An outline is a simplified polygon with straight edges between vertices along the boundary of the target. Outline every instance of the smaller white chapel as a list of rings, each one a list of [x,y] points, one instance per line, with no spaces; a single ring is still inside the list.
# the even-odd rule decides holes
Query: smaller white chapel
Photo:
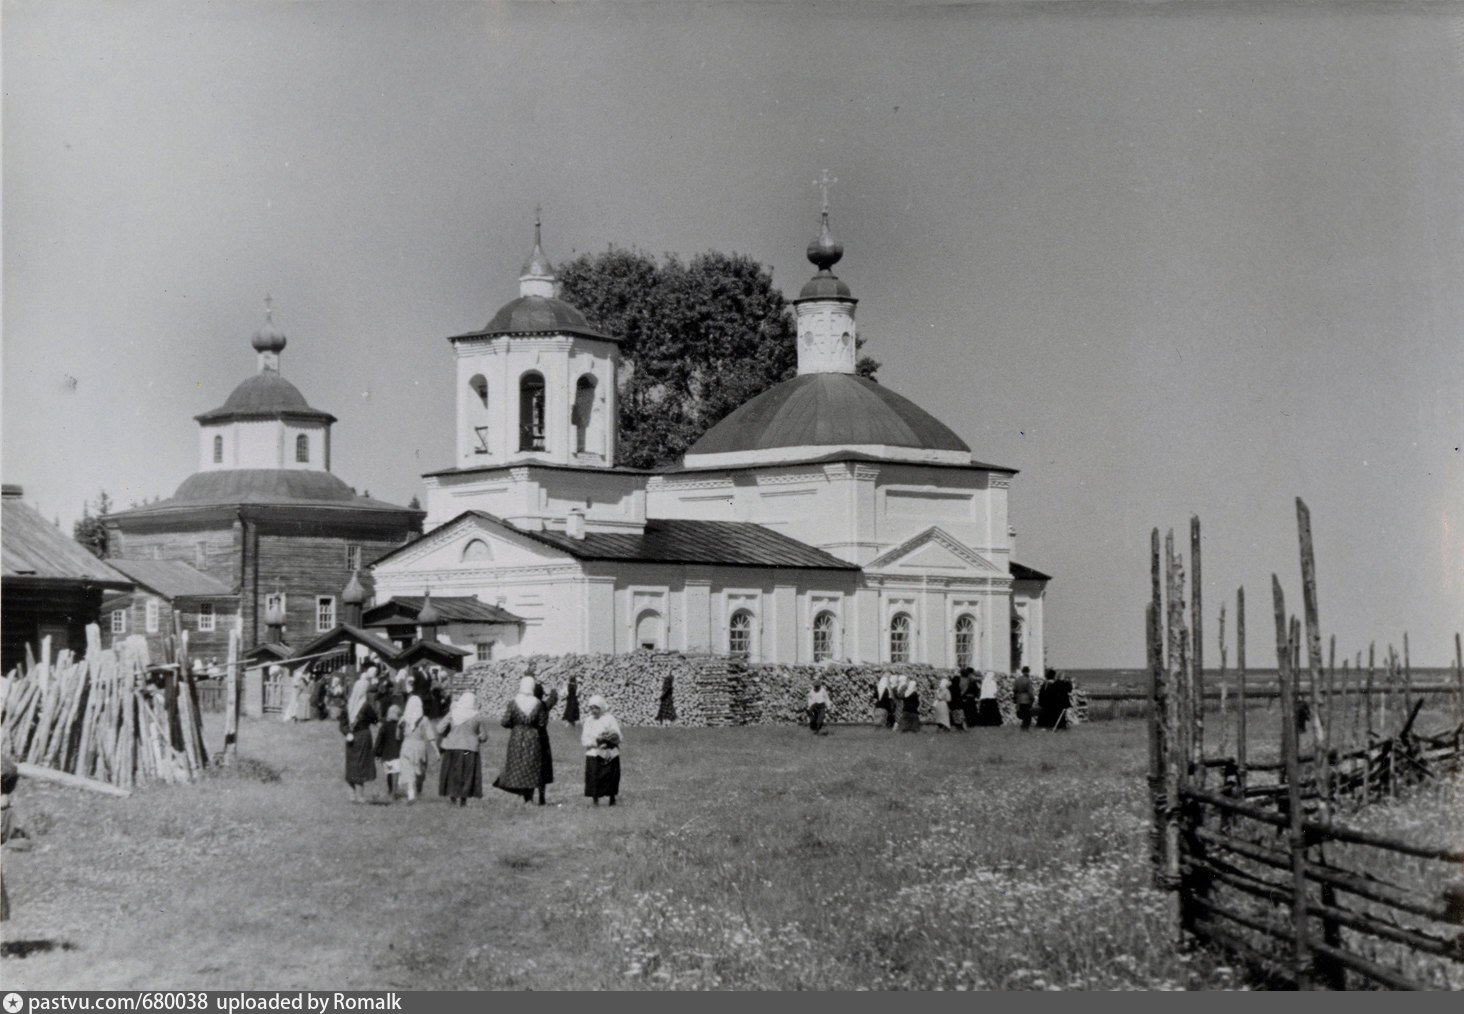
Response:
[[[1048,576],[1014,562],[1007,499],[1015,469],[979,462],[957,434],[911,401],[856,373],[855,297],[831,269],[843,257],[824,208],[819,234],[806,253],[817,270],[795,299],[798,375],[754,397],[705,433],[674,470],[656,473],[616,465],[618,341],[592,328],[580,312],[557,297],[554,271],[542,248],[538,223],[518,293],[483,328],[449,338],[456,361],[456,458],[452,467],[426,474],[426,534],[373,564],[377,603],[365,613],[400,623],[416,614],[430,591],[440,637],[487,660],[524,654],[620,653],[643,649],[732,654],[767,662],[913,662],[1004,671],[1043,664],[1043,603]]]

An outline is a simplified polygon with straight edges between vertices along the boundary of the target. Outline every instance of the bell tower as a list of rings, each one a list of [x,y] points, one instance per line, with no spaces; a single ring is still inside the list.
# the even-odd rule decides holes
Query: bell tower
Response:
[[[832,235],[829,224],[828,187],[837,180],[824,171],[818,184],[822,191],[822,207],[820,233],[807,247],[807,259],[819,269],[793,302],[796,314],[798,374],[856,373],[856,354],[855,301],[848,286],[832,274],[831,268],[843,257],[843,247]]]

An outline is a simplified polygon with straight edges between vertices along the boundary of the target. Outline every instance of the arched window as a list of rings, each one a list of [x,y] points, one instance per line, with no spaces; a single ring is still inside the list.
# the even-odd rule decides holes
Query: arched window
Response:
[[[309,461],[309,444],[308,437],[303,434],[299,434],[296,439],[295,449],[297,462],[305,463]]]
[[[836,654],[837,626],[833,613],[826,610],[818,613],[813,622],[813,661],[817,663],[833,658]]]
[[[485,410],[488,406],[488,385],[486,380],[482,374],[475,374],[468,382],[469,387],[475,394],[480,401]]]
[[[215,435],[213,439],[213,463],[222,463],[223,459],[223,439],[221,435]]]
[[[908,614],[902,612],[894,615],[890,623],[889,642],[889,660],[893,663],[904,663],[910,661],[910,647],[911,621]]]
[[[662,619],[660,613],[654,610],[646,610],[640,614],[636,621],[635,636],[636,649],[659,650],[662,645]]]
[[[1011,670],[1018,671],[1023,663],[1024,646],[1023,619],[1014,609],[1011,615]]]
[[[545,383],[541,374],[530,372],[523,375],[520,381],[520,451],[545,451]]]
[[[955,665],[958,670],[974,665],[972,661],[974,655],[976,626],[974,618],[969,614],[962,614],[956,620],[954,630],[954,647]]]
[[[754,650],[754,619],[752,613],[745,609],[738,609],[730,618],[728,630],[728,653],[735,657],[750,658]]]
[[[596,378],[587,374],[579,379],[576,386],[575,398],[571,413],[571,424],[575,434],[575,449],[577,453],[584,453],[587,449],[587,438],[589,433],[596,389]]]
[[[483,539],[471,539],[465,546],[460,557],[462,562],[475,561],[485,561],[493,559],[491,549]]]
[[[483,375],[476,374],[468,380],[468,385],[476,400],[469,400],[466,407],[467,422],[474,435],[474,439],[470,444],[473,454],[489,454],[489,415],[488,410],[489,400],[488,383]]]

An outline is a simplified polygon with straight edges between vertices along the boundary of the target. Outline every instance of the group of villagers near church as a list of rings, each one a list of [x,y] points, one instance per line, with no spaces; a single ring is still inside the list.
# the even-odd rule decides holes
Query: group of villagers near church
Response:
[[[933,690],[932,710],[936,731],[945,732],[980,726],[1001,726],[1002,718],[998,699],[999,685],[996,672],[979,673],[968,666],[954,680],[942,675]],[[1013,680],[1012,695],[1018,721],[1025,732],[1034,722],[1040,727],[1055,730],[1068,728],[1073,684],[1051,667],[1036,689],[1028,666]],[[920,731],[920,682],[909,674],[881,675],[874,692],[874,706],[882,715],[884,727],[905,732]],[[816,734],[826,734],[825,724],[832,704],[822,681],[816,678],[806,700],[810,731]]]
[[[354,680],[338,723],[345,740],[345,777],[353,802],[366,802],[365,785],[376,779],[376,761],[381,760],[389,796],[393,801],[403,794],[409,804],[423,794],[431,754],[440,753],[438,793],[460,807],[483,794],[482,745],[489,737],[490,720],[480,713],[473,690],[458,690],[445,715],[433,718],[434,688],[428,673],[409,668],[388,677],[370,664]],[[531,676],[524,676],[498,721],[509,733],[503,766],[491,785],[529,802],[546,805],[545,788],[555,780],[548,728],[550,713],[560,699],[559,689],[546,689]],[[594,694],[585,703],[586,717],[581,717],[576,683],[572,678],[565,689],[564,721],[580,725],[580,740],[585,752],[585,794],[597,806],[603,796],[615,806],[620,784],[620,726],[603,697]]]

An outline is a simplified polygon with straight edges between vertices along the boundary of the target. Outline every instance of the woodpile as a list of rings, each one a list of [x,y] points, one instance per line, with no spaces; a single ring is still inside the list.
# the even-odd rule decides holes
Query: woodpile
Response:
[[[136,635],[112,649],[102,650],[97,626],[88,626],[88,650],[84,659],[75,659],[69,650],[50,658],[49,639],[43,640],[41,658],[0,678],[0,719],[8,753],[30,766],[74,777],[51,779],[76,786],[85,781],[104,783],[125,791],[152,782],[190,782],[202,772],[208,760],[202,741],[202,726],[191,676],[177,664],[150,670],[146,639]]]
[[[822,678],[831,700],[830,719],[839,723],[863,723],[875,721],[875,690],[881,675],[912,676],[920,685],[922,721],[933,721],[933,694],[939,677],[955,673],[920,664],[841,665],[837,664],[799,665],[748,662],[727,656],[682,654],[677,652],[640,651],[621,655],[528,656],[475,665],[454,680],[454,687],[473,688],[480,710],[495,715],[517,691],[519,680],[526,674],[562,691],[571,675],[577,679],[580,705],[594,693],[604,696],[622,725],[655,725],[664,678],[673,677],[676,724],[695,727],[806,722],[806,699],[814,678]],[[1016,721],[1011,675],[998,675],[998,700],[1005,724]],[[1086,700],[1075,687],[1072,710],[1080,722],[1085,717]]]

